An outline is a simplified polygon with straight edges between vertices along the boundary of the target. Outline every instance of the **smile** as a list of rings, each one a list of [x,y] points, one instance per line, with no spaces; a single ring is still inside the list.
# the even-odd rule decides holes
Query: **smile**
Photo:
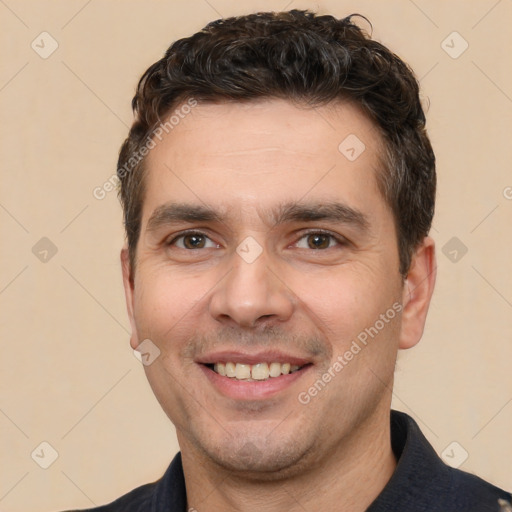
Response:
[[[229,362],[224,363],[220,362],[207,366],[221,376],[243,381],[262,381],[296,372],[303,367],[292,363],[270,362],[272,363],[263,362],[255,364],[248,364]]]
[[[238,401],[264,400],[274,397],[283,392],[297,381],[307,375],[315,366],[307,361],[300,365],[286,362],[265,362],[249,364],[244,362],[228,362],[206,363],[198,365],[209,382],[218,393],[230,399]]]

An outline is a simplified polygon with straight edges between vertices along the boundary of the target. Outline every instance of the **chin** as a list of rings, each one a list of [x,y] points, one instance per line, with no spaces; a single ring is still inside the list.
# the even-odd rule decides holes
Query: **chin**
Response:
[[[282,433],[274,435],[268,432],[258,437],[254,436],[237,435],[226,439],[223,443],[211,447],[211,440],[201,447],[201,451],[216,465],[230,472],[236,472],[237,477],[246,479],[267,481],[290,477],[294,474],[303,472],[308,453],[313,451],[313,446],[306,448],[306,442],[297,436],[287,435],[285,440]]]

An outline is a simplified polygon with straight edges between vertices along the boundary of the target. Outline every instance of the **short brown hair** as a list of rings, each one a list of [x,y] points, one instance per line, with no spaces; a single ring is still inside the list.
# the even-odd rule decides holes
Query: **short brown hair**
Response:
[[[136,117],[127,138],[121,147],[117,170],[132,272],[135,267],[136,247],[140,233],[144,187],[144,147],[165,115],[188,100],[203,102],[244,101],[265,98],[280,98],[317,107],[339,99],[354,102],[368,115],[378,128],[385,144],[384,167],[377,175],[378,185],[394,216],[398,240],[401,275],[406,276],[413,251],[429,232],[434,212],[436,182],[435,157],[425,129],[425,117],[419,97],[419,85],[410,67],[383,45],[371,39],[369,35],[352,21],[356,14],[340,19],[303,10],[292,10],[285,12],[264,12],[214,21],[192,36],[174,42],[159,61],[150,66],[140,79],[132,105]]]

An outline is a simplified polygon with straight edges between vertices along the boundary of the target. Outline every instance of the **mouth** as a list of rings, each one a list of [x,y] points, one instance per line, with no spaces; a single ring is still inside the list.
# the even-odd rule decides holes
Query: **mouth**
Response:
[[[256,381],[265,381],[297,372],[309,364],[299,365],[290,363],[270,362],[262,362],[254,364],[229,362],[221,362],[208,364],[204,365],[219,375],[225,377],[239,381],[253,382]]]
[[[313,368],[314,364],[306,359],[275,352],[270,352],[255,354],[243,354],[236,352],[224,352],[206,356],[196,362],[215,391],[228,398],[238,401],[264,400],[274,397],[295,385],[297,381],[303,378]]]

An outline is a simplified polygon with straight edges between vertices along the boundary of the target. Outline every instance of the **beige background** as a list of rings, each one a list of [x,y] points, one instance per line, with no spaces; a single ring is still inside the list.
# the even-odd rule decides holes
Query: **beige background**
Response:
[[[131,352],[118,257],[123,238],[120,207],[113,191],[102,200],[94,199],[92,189],[103,184],[114,172],[118,148],[131,122],[130,103],[138,77],[174,40],[201,29],[209,20],[250,11],[305,7],[341,16],[358,11],[371,19],[375,36],[411,64],[421,79],[425,101],[429,101],[428,126],[438,160],[439,194],[433,233],[438,243],[438,282],[426,332],[419,346],[399,356],[394,406],[414,416],[440,455],[452,441],[458,441],[453,457],[461,457],[462,447],[470,455],[460,468],[478,474],[501,487],[512,490],[512,169],[512,72],[510,67],[512,0],[497,0],[279,1],[188,0],[166,1],[45,0],[38,1],[0,0],[1,32],[0,88],[2,169],[0,197],[1,258],[0,263],[1,395],[0,400],[0,508],[1,512],[48,511],[106,503],[139,485],[159,478],[177,449],[174,430],[151,393],[141,366]],[[58,459],[47,469],[40,468],[30,455],[45,440],[58,452]],[[58,49],[45,60],[30,47],[33,39],[42,52],[40,32],[47,31],[58,43]],[[43,236],[51,240],[58,252],[44,263],[32,248]],[[457,31],[470,46],[457,59],[447,54],[442,45],[454,55],[465,42],[451,32]],[[467,254],[448,244],[454,236],[467,247]]]

